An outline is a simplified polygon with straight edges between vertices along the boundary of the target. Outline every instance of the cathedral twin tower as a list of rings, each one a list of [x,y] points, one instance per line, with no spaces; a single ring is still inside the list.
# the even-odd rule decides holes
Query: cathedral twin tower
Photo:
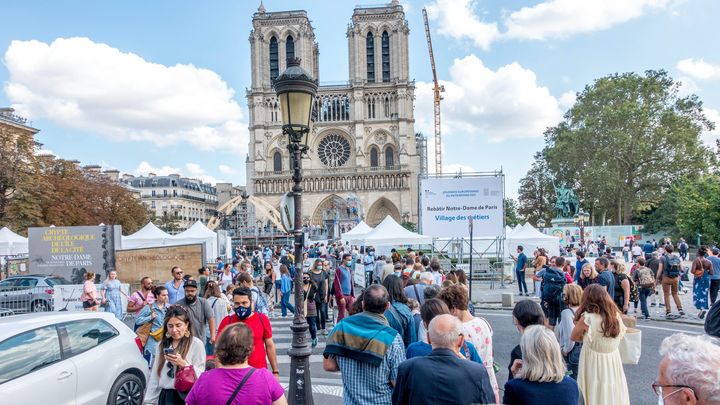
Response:
[[[395,0],[387,5],[355,8],[347,31],[349,66],[349,81],[341,85],[323,85],[321,80],[314,106],[316,114],[315,122],[310,136],[308,157],[303,160],[303,224],[326,226],[336,222],[339,226],[353,224],[362,218],[372,227],[389,215],[399,222],[417,222],[418,177],[421,161],[420,141],[416,142],[413,111],[414,82],[409,80],[408,49],[408,26],[402,6]],[[301,58],[301,66],[320,80],[319,49],[312,26],[305,11],[268,12],[261,6],[253,16],[253,29],[250,34],[252,74],[252,86],[247,92],[249,111],[249,148],[247,164],[247,188],[249,193],[277,207],[282,195],[291,189],[291,168],[286,136],[282,135],[279,106],[271,83],[286,67],[288,58]]]

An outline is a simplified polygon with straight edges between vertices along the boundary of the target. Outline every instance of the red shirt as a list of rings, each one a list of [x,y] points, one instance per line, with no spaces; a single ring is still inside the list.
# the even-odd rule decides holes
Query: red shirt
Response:
[[[265,344],[265,340],[272,337],[272,330],[269,319],[263,314],[255,312],[251,316],[244,320],[240,320],[235,314],[226,317],[222,320],[218,329],[218,336],[224,328],[234,323],[243,322],[250,328],[253,334],[253,350],[249,357],[248,362],[251,367],[267,369]]]

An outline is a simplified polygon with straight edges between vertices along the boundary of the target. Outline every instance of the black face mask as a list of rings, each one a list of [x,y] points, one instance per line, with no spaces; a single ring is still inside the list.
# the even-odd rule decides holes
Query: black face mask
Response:
[[[305,284],[309,284],[310,282],[310,280],[308,279],[304,279],[303,282]]]

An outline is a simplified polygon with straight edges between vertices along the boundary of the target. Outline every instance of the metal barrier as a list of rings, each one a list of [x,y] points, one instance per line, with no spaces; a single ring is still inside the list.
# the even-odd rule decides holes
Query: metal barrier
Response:
[[[53,295],[54,291],[52,287],[32,287],[14,286],[12,287],[0,287],[0,316],[6,316],[21,313],[54,311],[54,306]]]

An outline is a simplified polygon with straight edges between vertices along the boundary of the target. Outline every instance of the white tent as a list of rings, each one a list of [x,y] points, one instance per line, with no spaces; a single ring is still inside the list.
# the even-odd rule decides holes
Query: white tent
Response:
[[[172,240],[174,245],[184,244],[203,243],[205,244],[205,255],[208,262],[214,261],[218,254],[217,241],[217,234],[206,226],[200,221],[196,221],[190,228],[179,234],[172,236]]]
[[[0,256],[4,256],[26,254],[29,252],[28,243],[28,239],[15,233],[6,227],[3,227],[0,231]]]
[[[361,239],[367,234],[373,230],[365,221],[362,221],[359,223],[349,231],[342,234],[341,236],[341,240],[350,242],[352,244],[356,244],[361,243]]]
[[[550,256],[559,254],[559,249],[560,239],[556,237],[544,234],[528,223],[525,223],[522,227],[518,227],[513,231],[511,235],[507,236],[507,241],[508,247],[506,251],[514,252],[514,250],[518,245],[522,245],[525,249],[525,252],[532,252],[534,249],[539,247],[545,249]]]
[[[370,232],[359,238],[358,242],[366,246],[410,245],[427,244],[432,244],[433,240],[432,236],[425,236],[408,230],[397,223],[389,214],[385,219]]]
[[[173,239],[171,235],[159,229],[156,225],[150,222],[135,233],[124,237],[122,237],[122,249],[132,249],[154,247],[177,244],[171,240]]]

